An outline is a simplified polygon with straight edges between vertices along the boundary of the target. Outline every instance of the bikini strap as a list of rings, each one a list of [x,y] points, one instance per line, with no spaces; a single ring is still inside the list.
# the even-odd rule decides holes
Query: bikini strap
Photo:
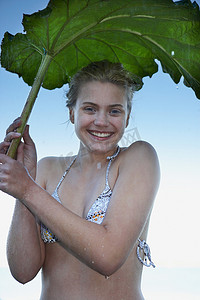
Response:
[[[120,147],[118,146],[116,151],[112,156],[108,156],[107,158],[109,161],[106,172],[106,186],[109,186],[108,181],[109,170],[112,162],[118,155],[120,151]],[[77,155],[76,155],[69,165],[64,173],[61,178],[55,190],[55,192],[57,192],[64,179],[72,166],[75,161],[77,157]]]
[[[110,167],[112,162],[118,155],[120,151],[120,147],[118,146],[116,151],[112,156],[108,156],[107,158],[109,161],[106,172],[106,186],[109,187],[108,179]]]
[[[55,192],[57,192],[61,184],[69,171],[71,167],[75,161],[77,157],[76,155],[73,160],[71,162],[62,176],[55,190]]]

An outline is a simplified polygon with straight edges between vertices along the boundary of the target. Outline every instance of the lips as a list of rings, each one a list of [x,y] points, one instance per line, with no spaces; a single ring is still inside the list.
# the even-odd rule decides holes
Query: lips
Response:
[[[106,132],[92,131],[88,131],[90,134],[96,137],[101,138],[107,138],[111,136],[113,134],[110,132]]]

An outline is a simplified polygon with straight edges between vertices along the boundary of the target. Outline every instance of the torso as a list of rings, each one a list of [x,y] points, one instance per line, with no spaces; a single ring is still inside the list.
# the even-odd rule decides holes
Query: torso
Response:
[[[88,267],[73,256],[62,246],[60,242],[48,243],[45,246],[45,260],[42,275],[43,285],[41,300],[95,300],[106,299],[125,300],[140,300],[144,299],[142,295],[140,287],[142,270],[143,266],[139,261],[136,254],[137,243],[133,248],[127,260],[119,270],[107,279]],[[105,177],[107,165],[101,169],[94,172],[90,172],[81,174],[79,170],[74,163],[73,169],[69,172],[59,188],[58,193],[63,205],[76,214],[85,219],[94,201],[105,187]],[[54,174],[49,170],[49,177],[46,183],[46,189],[51,195],[54,191],[66,167],[66,162],[63,158],[52,160],[52,168]],[[114,186],[118,175],[120,160],[119,156],[111,165],[109,173],[109,185],[112,190]],[[141,235],[141,239],[146,239],[149,221],[148,221]],[[83,196],[82,191],[87,191]]]
[[[67,252],[59,243],[46,245],[46,257],[42,275],[43,281],[43,288],[41,298],[41,300],[93,300],[95,299],[100,300],[104,299],[105,300],[140,300],[144,299],[141,292],[140,287],[142,268],[142,266],[136,257],[136,248],[134,247],[125,264],[114,274],[107,279],[101,275],[89,268]]]

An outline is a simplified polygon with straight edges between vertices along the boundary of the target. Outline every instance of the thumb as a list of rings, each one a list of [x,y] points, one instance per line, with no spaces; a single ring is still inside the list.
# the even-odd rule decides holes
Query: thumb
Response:
[[[33,141],[30,136],[29,131],[29,125],[26,125],[23,135],[23,139],[25,143],[25,144],[30,145],[30,144],[34,144]]]
[[[21,142],[18,147],[17,152],[17,161],[18,161],[23,164],[24,164],[24,144]]]

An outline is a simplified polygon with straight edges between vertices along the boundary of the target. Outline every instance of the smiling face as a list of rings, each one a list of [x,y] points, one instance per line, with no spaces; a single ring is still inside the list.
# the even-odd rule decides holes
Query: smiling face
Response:
[[[88,151],[98,153],[106,153],[113,152],[122,136],[128,123],[129,113],[127,107],[127,100],[124,89],[114,84],[107,82],[91,81],[86,83],[81,87],[75,106],[70,109],[70,119],[74,124],[76,133],[82,144]]]

